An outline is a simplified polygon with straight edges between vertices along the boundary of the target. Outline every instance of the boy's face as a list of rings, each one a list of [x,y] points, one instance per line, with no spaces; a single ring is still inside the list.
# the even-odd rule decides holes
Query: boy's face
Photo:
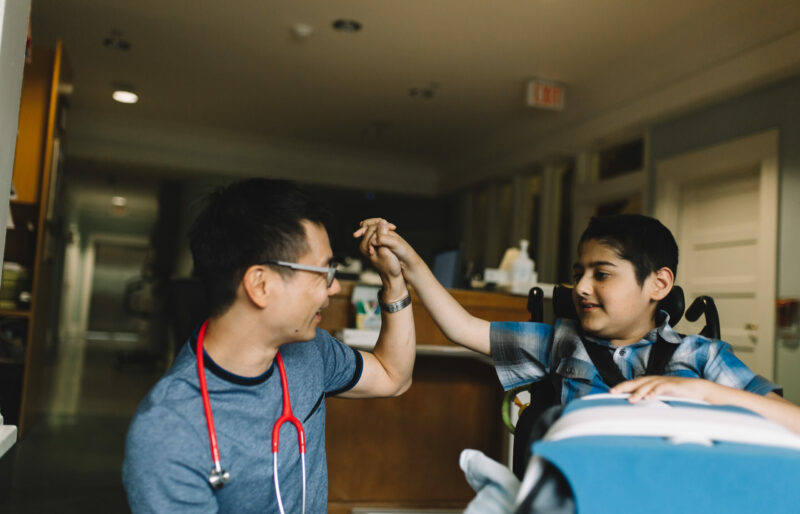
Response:
[[[620,258],[616,250],[604,243],[591,239],[584,242],[579,248],[578,260],[574,266],[574,279],[573,300],[583,329],[591,335],[608,340],[617,347],[639,341],[648,331],[654,328],[654,313],[657,300],[656,274],[652,273],[641,286],[637,281],[633,264],[629,261]]]

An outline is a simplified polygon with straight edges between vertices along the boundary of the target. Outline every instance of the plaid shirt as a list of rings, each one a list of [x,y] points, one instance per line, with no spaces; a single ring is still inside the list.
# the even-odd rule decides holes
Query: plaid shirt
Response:
[[[499,378],[505,390],[539,381],[552,369],[562,380],[562,403],[590,394],[606,392],[610,389],[603,381],[582,344],[579,324],[576,320],[558,319],[554,327],[548,324],[528,322],[495,322],[490,325],[491,355]],[[667,342],[679,345],[665,368],[664,375],[706,379],[723,385],[764,395],[772,391],[780,392],[780,387],[753,372],[735,356],[729,344],[697,335],[681,337],[669,327],[667,314],[661,310],[658,316],[659,326],[651,331],[639,342],[615,348],[608,341],[584,335],[586,339],[607,347],[609,352],[613,352],[613,361],[627,380],[644,375],[650,353],[659,333]]]

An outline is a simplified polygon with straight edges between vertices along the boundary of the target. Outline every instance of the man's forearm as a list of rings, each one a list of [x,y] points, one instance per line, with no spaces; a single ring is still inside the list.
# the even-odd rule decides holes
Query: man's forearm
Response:
[[[388,395],[400,395],[410,387],[416,353],[416,341],[412,305],[409,305],[395,312],[387,312],[382,309],[382,321],[380,333],[373,354],[385,371],[388,381],[391,386]],[[402,278],[393,280],[385,279],[379,300],[385,305],[401,301],[407,297],[409,293],[404,280]]]

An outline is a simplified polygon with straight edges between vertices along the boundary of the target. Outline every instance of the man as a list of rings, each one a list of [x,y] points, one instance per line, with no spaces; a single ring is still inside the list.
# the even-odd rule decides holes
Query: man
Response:
[[[408,293],[397,258],[388,250],[371,246],[369,241],[394,227],[387,223],[371,224],[360,245],[381,276],[382,329],[373,353],[356,352],[317,327],[330,297],[339,291],[322,209],[293,183],[253,178],[214,192],[190,230],[190,244],[196,272],[205,284],[210,304],[210,319],[180,351],[171,368],[144,399],[131,424],[126,443],[123,480],[133,512],[325,512],[327,501],[327,473],[324,438],[325,396],[384,397],[400,395],[410,387],[415,354],[415,334]],[[304,430],[306,455],[300,455],[300,429],[286,422],[276,432],[279,442],[273,436],[273,426],[290,411]],[[203,381],[207,390],[208,406],[204,409]]]

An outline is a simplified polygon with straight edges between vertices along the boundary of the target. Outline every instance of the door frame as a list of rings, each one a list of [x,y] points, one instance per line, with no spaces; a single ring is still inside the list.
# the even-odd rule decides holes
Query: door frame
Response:
[[[778,155],[779,131],[776,129],[732,140],[658,161],[656,167],[655,216],[680,239],[678,232],[680,197],[681,189],[687,185],[712,179],[724,180],[727,176],[739,173],[743,167],[750,166],[759,168],[759,222],[758,233],[763,242],[758,245],[757,298],[767,299],[758,303],[758,320],[770,320],[759,332],[765,343],[764,354],[770,363],[768,380],[775,376],[775,306],[777,275],[778,187]]]

